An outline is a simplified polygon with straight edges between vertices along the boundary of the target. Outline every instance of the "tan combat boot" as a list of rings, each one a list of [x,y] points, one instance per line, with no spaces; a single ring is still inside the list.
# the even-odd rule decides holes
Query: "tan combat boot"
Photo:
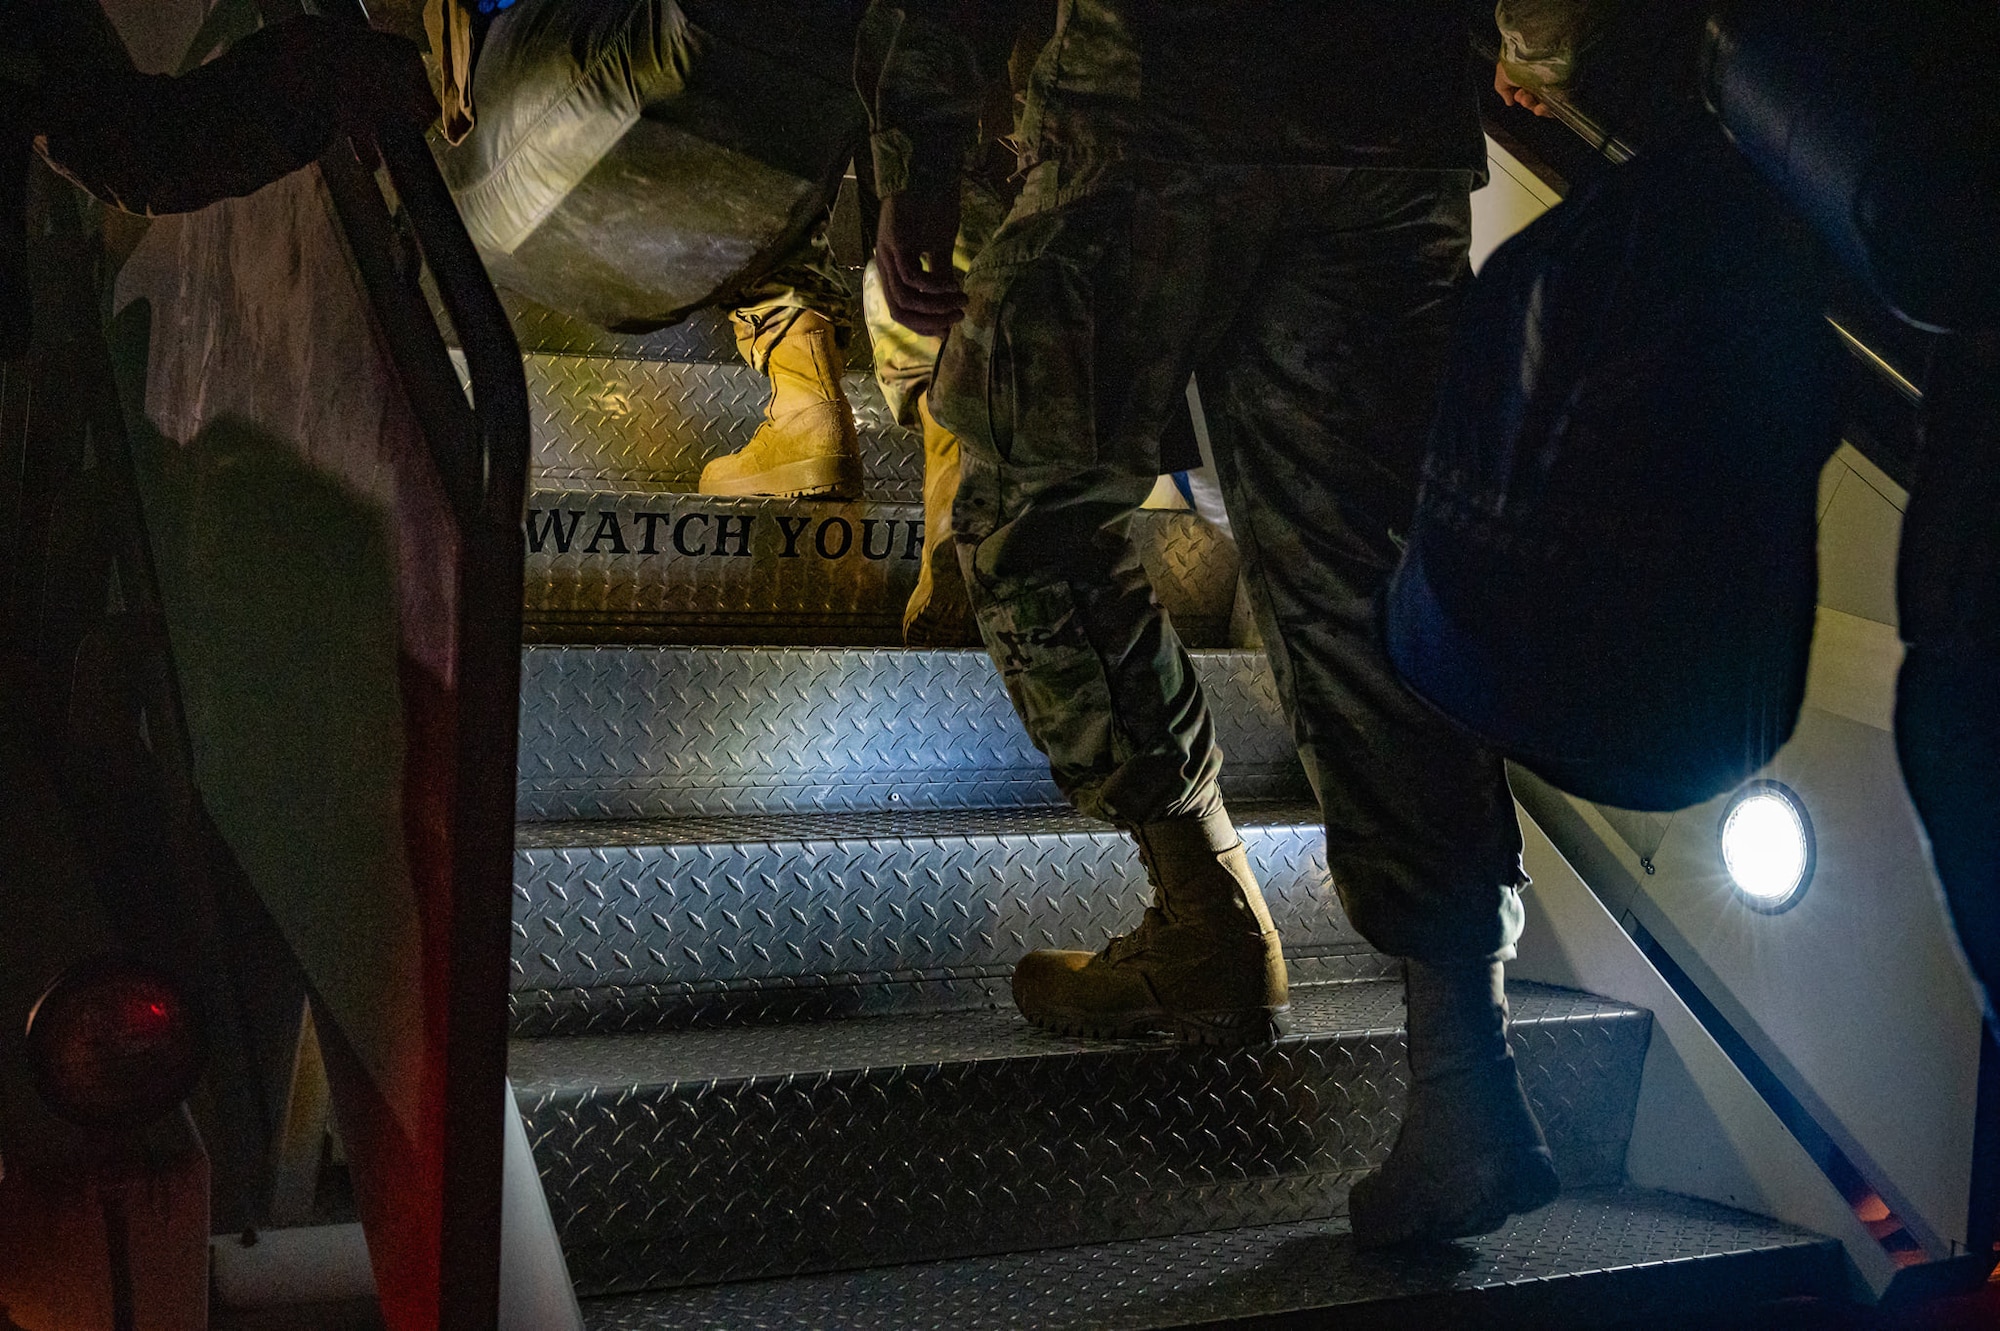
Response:
[[[1012,987],[1016,1006],[1033,1025],[1060,1034],[1103,1038],[1171,1031],[1187,1042],[1232,1046],[1271,1040],[1284,1031],[1288,1016],[1287,978],[1278,936],[1243,849],[1224,813],[1205,818],[1180,818],[1141,826],[1134,832],[1157,895],[1138,928],[1114,938],[1101,952],[1049,950],[1031,952],[1016,965]]]
[[[1410,1093],[1399,1136],[1385,1164],[1355,1184],[1350,1195],[1350,1220],[1358,1246],[1376,1247],[1413,1242],[1442,1242],[1494,1232],[1511,1216],[1540,1208],[1555,1199],[1561,1187],[1548,1148],[1525,1096],[1507,1039],[1507,1006],[1498,962],[1436,966],[1410,961],[1406,977]]]
[[[916,648],[977,647],[979,640],[953,538],[952,511],[961,473],[959,440],[932,417],[926,394],[917,400],[923,435],[925,465],[923,493],[925,529],[918,581],[904,612],[903,629],[906,646]]]
[[[858,497],[861,487],[861,461],[854,419],[840,383],[841,363],[832,322],[810,310],[801,311],[770,348],[744,345],[760,340],[755,333],[738,339],[754,365],[761,358],[772,383],[772,396],[762,424],[745,448],[710,462],[701,473],[698,490],[703,494],[805,497],[846,500]]]

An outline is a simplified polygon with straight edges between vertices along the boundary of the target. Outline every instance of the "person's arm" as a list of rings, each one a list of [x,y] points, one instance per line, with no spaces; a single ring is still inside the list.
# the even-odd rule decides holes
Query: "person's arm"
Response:
[[[35,146],[53,167],[105,203],[142,215],[194,210],[223,198],[245,195],[315,160],[338,131],[365,133],[391,118],[421,125],[437,114],[421,64],[409,43],[361,27],[310,16],[292,19],[252,34],[218,57],[179,77],[138,74],[112,34],[109,47],[78,5],[88,0],[64,0],[50,8],[68,13],[38,31],[34,52],[33,87],[24,111]]]
[[[940,336],[962,315],[965,297],[951,258],[959,223],[959,183],[978,136],[979,115],[991,80],[1005,77],[1005,63],[1021,18],[1019,0],[873,0],[859,30],[856,60],[857,89],[870,110],[872,160],[882,207],[877,233],[876,264],[890,312],[897,321],[923,335]]]
[[[1495,70],[1495,90],[1503,99],[1546,117],[1552,113],[1544,97],[1549,91],[1563,88],[1573,80],[1578,60],[1602,29],[1612,0],[1498,0],[1495,19],[1501,36],[1501,54]]]

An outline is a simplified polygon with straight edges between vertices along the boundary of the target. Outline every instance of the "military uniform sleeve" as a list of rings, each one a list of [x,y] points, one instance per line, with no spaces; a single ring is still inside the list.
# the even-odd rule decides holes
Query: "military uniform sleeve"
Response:
[[[859,94],[870,109],[872,155],[878,192],[885,197],[908,190],[927,191],[954,188],[977,141],[980,114],[991,79],[1005,77],[1006,61],[1020,23],[1021,5],[1011,0],[873,0],[863,18],[857,41],[856,77]]]
[[[1578,60],[1601,31],[1617,0],[1499,0],[1495,15],[1501,38],[1501,63],[1510,80],[1535,92],[1564,86],[1573,80]]]

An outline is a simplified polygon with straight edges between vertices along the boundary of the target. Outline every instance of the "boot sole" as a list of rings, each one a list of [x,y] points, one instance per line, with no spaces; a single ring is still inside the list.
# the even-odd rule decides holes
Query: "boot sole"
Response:
[[[1274,1008],[1174,1013],[1171,1018],[1175,1033],[1182,1042],[1219,1047],[1238,1047],[1246,1045],[1270,1043],[1291,1033],[1289,1003]]]
[[[918,584],[904,610],[903,629],[905,645],[914,648],[955,648],[983,646],[959,564],[949,539],[924,550],[924,564]]]
[[[914,616],[907,617],[903,629],[905,647],[924,649],[962,649],[983,647],[983,641],[970,614],[938,613],[933,606],[926,606]]]
[[[783,464],[760,472],[732,478],[713,480],[705,476],[699,481],[698,492],[707,495],[745,497],[820,498],[830,500],[851,500],[859,496],[861,489],[861,471],[858,459],[839,457],[806,459]]]
[[[1349,1219],[1357,1247],[1371,1249],[1413,1244],[1435,1244],[1487,1235],[1501,1228],[1512,1216],[1534,1211],[1554,1201],[1562,1188],[1547,1148],[1512,1150],[1489,1160],[1442,1204],[1436,1195],[1422,1197],[1414,1207],[1392,1196],[1380,1195],[1375,1175],[1359,1180],[1349,1195]]]
[[[1278,1007],[1176,1013],[1158,1009],[1114,1017],[1071,1010],[1052,1009],[1021,1013],[1031,1025],[1051,1033],[1075,1038],[1124,1039],[1170,1032],[1183,1043],[1229,1048],[1268,1043],[1291,1033],[1289,1003]]]

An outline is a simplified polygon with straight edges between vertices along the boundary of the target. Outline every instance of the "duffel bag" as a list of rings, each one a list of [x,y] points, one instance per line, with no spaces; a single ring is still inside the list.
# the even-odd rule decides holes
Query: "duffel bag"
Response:
[[[1821,235],[1836,259],[1908,322],[1934,332],[2000,323],[2000,69],[2000,9],[1962,0],[1905,7],[1823,0],[1737,0],[1721,7],[1708,24],[1703,60],[1703,92],[1712,112],[1743,155]]]
[[[478,54],[471,87],[476,120],[466,139],[442,152],[442,166],[466,224],[496,280],[565,313],[620,332],[660,328],[754,280],[790,252],[825,214],[848,162],[865,136],[866,112],[852,86],[856,6],[842,0],[519,0],[494,18]]]
[[[1614,806],[1653,810],[1685,807],[1727,790],[1767,762],[1792,731],[1802,698],[1816,602],[1815,503],[1819,471],[1838,443],[1833,390],[1839,352],[1823,317],[1817,247],[1719,135],[1625,164],[1541,217],[1493,254],[1470,289],[1434,423],[1418,508],[1384,607],[1388,654],[1411,689],[1502,752],[1570,792]]]

